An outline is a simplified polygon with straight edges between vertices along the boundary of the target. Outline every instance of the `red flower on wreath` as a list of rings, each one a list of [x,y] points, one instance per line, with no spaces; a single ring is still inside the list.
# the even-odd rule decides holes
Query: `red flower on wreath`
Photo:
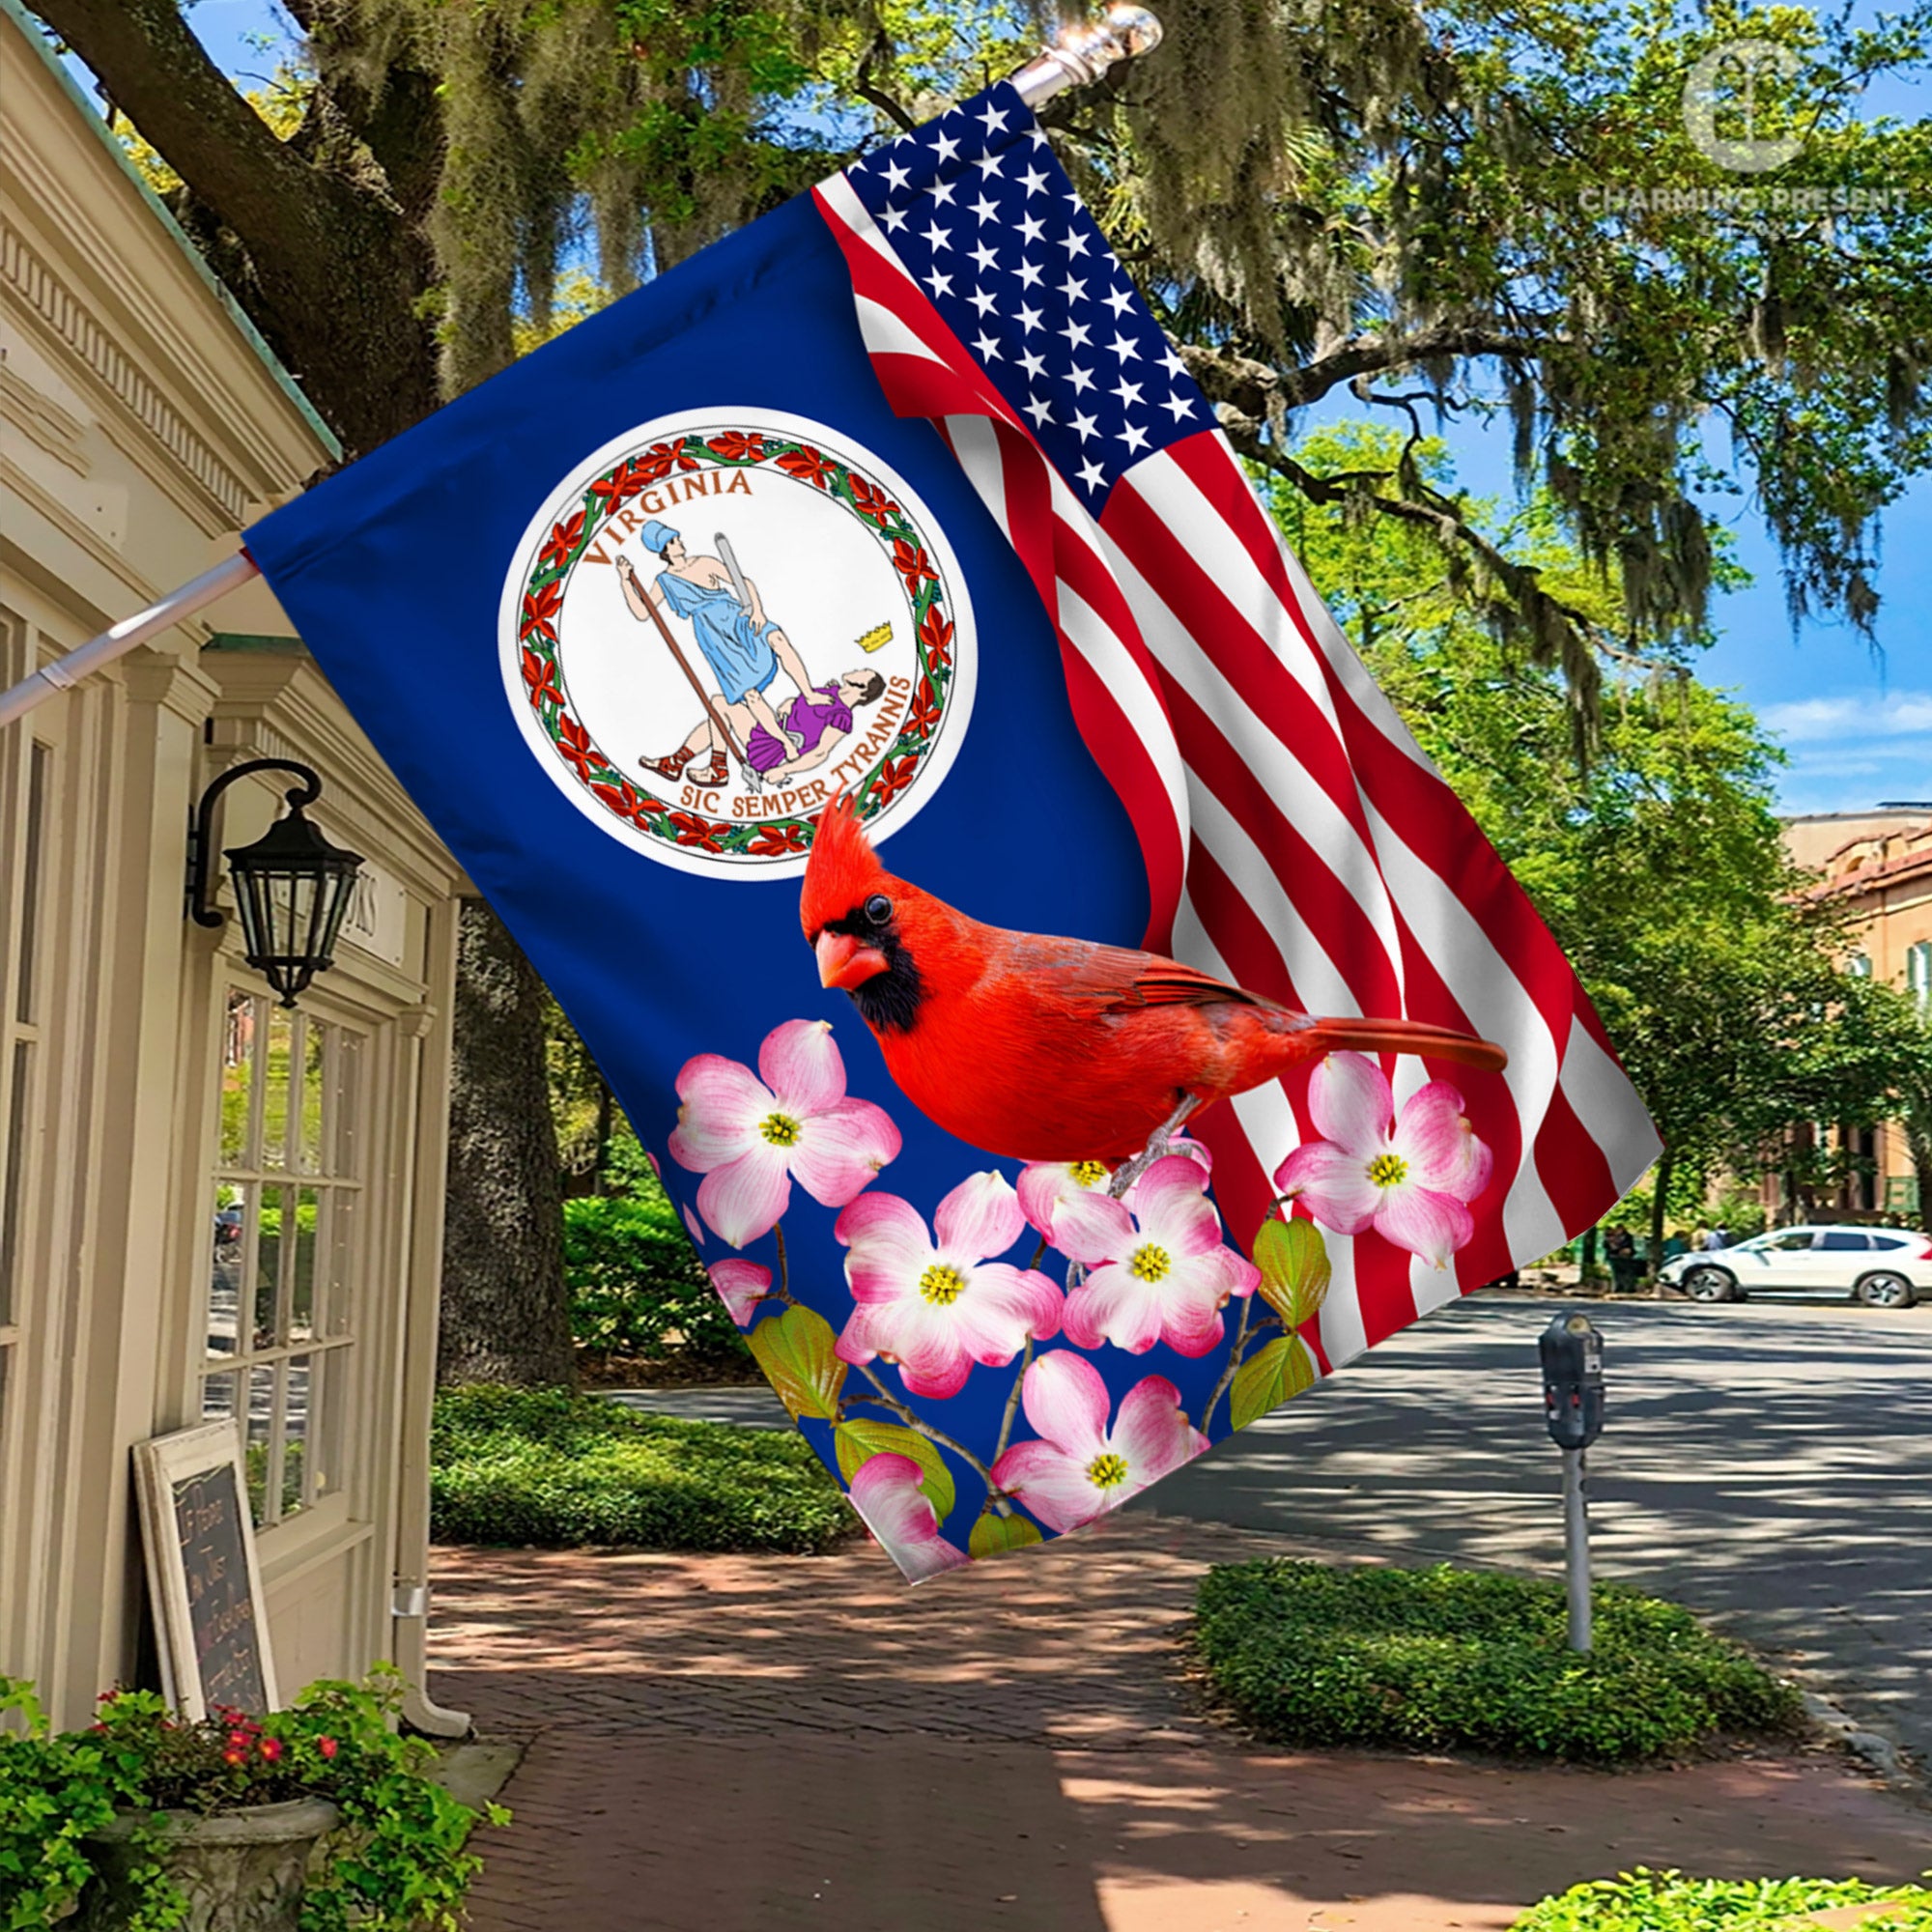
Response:
[[[616,784],[593,783],[589,787],[593,795],[619,817],[644,830],[650,830],[650,818],[659,808],[658,801],[648,796],[640,796],[620,779]]]
[[[669,814],[668,823],[673,832],[676,844],[716,852],[722,851],[719,839],[731,829],[728,825],[712,822],[690,812],[674,811]]]
[[[582,537],[584,525],[584,513],[580,510],[567,519],[556,524],[539,554],[539,565],[562,569],[568,564]]]
[[[562,590],[560,583],[554,581],[539,590],[525,593],[520,623],[520,638],[527,639],[533,633],[552,642],[556,642],[555,620],[561,611]]]
[[[877,490],[862,477],[853,475],[848,479],[854,504],[860,515],[869,519],[883,530],[888,518],[899,516],[899,507],[881,491]]]
[[[942,712],[930,677],[923,677],[910,709],[905,727],[906,731],[923,739],[928,737],[941,722]]]
[[[655,444],[634,461],[645,482],[656,482],[668,475],[673,469],[689,470],[699,468],[698,460],[686,453],[684,442],[681,439],[675,441]]]
[[[589,493],[602,502],[607,517],[631,497],[639,494],[656,478],[644,472],[636,460],[628,460],[609,476],[596,480],[589,487]]]
[[[540,707],[547,702],[561,705],[567,700],[554,685],[554,666],[526,647],[523,651],[522,673],[529,694],[529,700],[533,707]]]
[[[585,728],[566,714],[559,718],[556,748],[560,756],[573,767],[579,778],[588,781],[590,761],[598,756],[596,749]]]
[[[870,790],[870,797],[874,810],[882,809],[911,782],[917,771],[919,760],[918,755],[908,755],[895,761],[889,760],[882,765]]]
[[[759,434],[727,431],[710,439],[708,446],[713,453],[724,461],[735,463],[752,462],[763,462],[765,453],[763,438]]]
[[[916,599],[923,583],[938,581],[923,549],[902,538],[895,537],[893,541],[893,563],[904,581],[908,596]]]
[[[946,668],[951,662],[951,648],[954,635],[954,626],[945,615],[941,605],[936,601],[928,610],[920,626],[920,639],[924,647],[928,669],[935,670]]]
[[[809,849],[805,825],[794,821],[761,827],[748,847],[751,856],[777,857],[804,853]]]
[[[809,482],[822,490],[828,487],[827,477],[832,466],[827,458],[814,448],[802,446],[779,456],[776,466],[796,480]]]

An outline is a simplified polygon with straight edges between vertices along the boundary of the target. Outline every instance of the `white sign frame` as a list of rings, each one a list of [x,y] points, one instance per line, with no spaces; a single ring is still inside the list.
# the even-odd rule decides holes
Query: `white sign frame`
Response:
[[[248,1491],[243,1441],[239,1423],[217,1420],[132,1445],[150,1600],[154,1609],[164,1695],[172,1707],[193,1720],[209,1715],[194,1638],[186,1567],[180,1540],[173,1485],[182,1480],[232,1467],[240,1515],[240,1540],[246,1568],[262,1681],[269,1711],[280,1707]]]

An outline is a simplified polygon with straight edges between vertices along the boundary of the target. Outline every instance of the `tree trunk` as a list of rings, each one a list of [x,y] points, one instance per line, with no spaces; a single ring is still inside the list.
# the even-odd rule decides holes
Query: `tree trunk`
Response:
[[[1667,1142],[1659,1157],[1654,1176],[1648,1244],[1648,1268],[1653,1281],[1662,1265],[1668,1195],[1674,1168],[1674,1153]]]
[[[562,1273],[560,1169],[547,1089],[541,981],[495,914],[479,901],[465,906],[461,923],[455,1018],[458,1048],[453,1068],[439,1374],[441,1384],[496,1380],[521,1386],[576,1385],[576,1370]]]

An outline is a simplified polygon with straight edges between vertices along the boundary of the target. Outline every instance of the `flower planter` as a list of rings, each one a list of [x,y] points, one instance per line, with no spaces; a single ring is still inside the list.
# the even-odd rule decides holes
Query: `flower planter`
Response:
[[[341,1822],[336,1806],[320,1799],[305,1799],[209,1815],[189,1811],[125,1812],[82,1840],[96,1870],[71,1923],[75,1932],[116,1932],[128,1923],[136,1899],[129,1874],[138,1866],[156,1861],[188,1902],[179,1932],[298,1932],[301,1895],[309,1855],[318,1840]]]

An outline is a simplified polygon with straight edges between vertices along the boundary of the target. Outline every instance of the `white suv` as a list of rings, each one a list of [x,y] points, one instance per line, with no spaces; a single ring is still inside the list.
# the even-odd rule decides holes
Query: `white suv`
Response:
[[[1669,1261],[1660,1271],[1660,1280],[1703,1302],[1721,1302],[1766,1292],[1819,1293],[1842,1292],[1868,1307],[1910,1308],[1920,1293],[1932,1297],[1932,1237],[1923,1233],[1847,1225],[1797,1227],[1776,1230],[1720,1250],[1689,1253]]]

